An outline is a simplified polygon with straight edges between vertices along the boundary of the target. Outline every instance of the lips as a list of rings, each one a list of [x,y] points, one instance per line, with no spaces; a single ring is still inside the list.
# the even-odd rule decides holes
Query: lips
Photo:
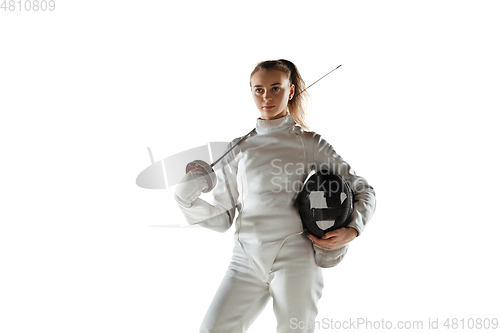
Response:
[[[266,105],[262,107],[265,109],[271,109],[275,107],[274,105]]]

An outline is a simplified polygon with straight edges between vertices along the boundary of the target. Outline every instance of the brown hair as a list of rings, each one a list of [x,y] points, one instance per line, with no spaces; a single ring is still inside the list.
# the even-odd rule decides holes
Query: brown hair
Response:
[[[290,83],[295,86],[295,90],[294,97],[288,101],[288,108],[296,123],[308,130],[309,128],[306,119],[306,110],[307,102],[310,97],[306,90],[305,84],[296,66],[290,61],[283,59],[277,60],[270,60],[259,62],[251,73],[250,78],[259,70],[279,70],[285,73]]]

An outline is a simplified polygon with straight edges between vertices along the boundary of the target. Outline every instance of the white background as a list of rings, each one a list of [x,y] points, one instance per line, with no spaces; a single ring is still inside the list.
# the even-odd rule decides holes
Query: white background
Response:
[[[345,160],[377,190],[377,210],[362,236],[354,241],[344,261],[336,268],[324,270],[325,286],[317,319],[391,321],[438,320],[500,317],[499,295],[498,134],[500,75],[498,1],[342,1],[184,1],[57,1],[55,12],[0,11],[1,208],[0,213],[0,332],[196,332],[228,265],[233,243],[233,228],[222,234],[200,228],[178,228],[183,218],[173,199],[173,190],[146,190],[135,185],[136,176],[151,163],[147,146],[156,160],[211,141],[228,141],[251,131],[259,114],[251,99],[248,83],[250,71],[261,60],[284,58],[295,62],[308,85],[341,63],[341,67],[311,88],[310,122],[314,131],[322,134]],[[248,332],[274,332],[275,323],[271,302]]]

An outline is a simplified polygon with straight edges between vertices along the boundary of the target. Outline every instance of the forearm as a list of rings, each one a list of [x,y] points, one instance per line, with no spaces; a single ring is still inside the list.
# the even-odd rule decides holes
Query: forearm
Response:
[[[351,215],[351,220],[346,227],[354,228],[358,233],[357,237],[362,233],[365,227],[373,215],[376,207],[376,198],[374,189],[369,185],[365,182],[363,182],[363,187],[359,193],[355,194],[355,201],[353,207],[353,211]],[[359,185],[358,188],[359,191]]]
[[[235,212],[236,209],[234,207],[228,210],[227,210],[220,206],[214,206],[199,198],[198,198],[191,203],[191,207],[185,207],[179,203],[178,205],[182,212],[187,222],[192,225],[196,224],[218,232],[225,232],[231,227]]]

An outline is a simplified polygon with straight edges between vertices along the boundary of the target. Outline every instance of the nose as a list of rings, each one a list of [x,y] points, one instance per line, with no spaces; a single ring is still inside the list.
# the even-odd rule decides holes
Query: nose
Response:
[[[264,92],[263,97],[264,101],[270,101],[272,99],[269,93],[270,92],[265,91],[267,92]]]

